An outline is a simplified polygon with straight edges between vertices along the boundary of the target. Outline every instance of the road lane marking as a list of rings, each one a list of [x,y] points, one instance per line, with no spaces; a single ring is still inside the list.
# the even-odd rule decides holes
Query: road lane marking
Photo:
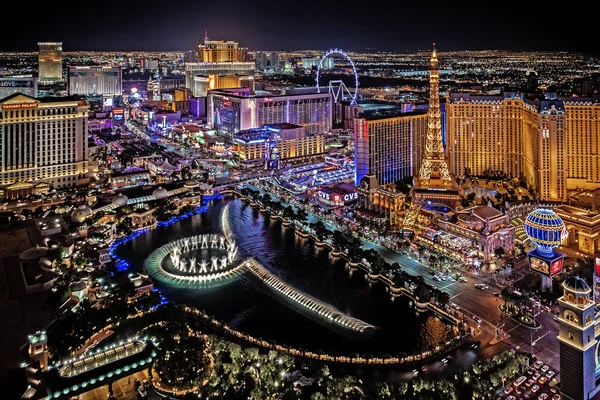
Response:
[[[468,291],[467,289],[462,292],[458,293],[455,295],[450,297],[450,299],[452,299],[458,296],[467,292]]]

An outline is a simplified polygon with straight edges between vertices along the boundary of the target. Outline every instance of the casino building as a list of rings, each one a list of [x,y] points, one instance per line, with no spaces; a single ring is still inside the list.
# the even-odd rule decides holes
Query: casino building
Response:
[[[241,131],[266,125],[274,124],[283,122],[303,126],[308,134],[322,134],[330,131],[332,126],[332,95],[328,92],[317,93],[316,88],[306,88],[267,92],[262,94],[254,94],[247,88],[238,88],[209,91],[208,98],[209,124],[230,141]]]
[[[21,94],[16,94],[0,100],[0,185],[4,190],[4,196],[9,198],[32,193],[37,185],[42,183],[57,187],[71,187],[88,182],[87,148],[87,134],[88,104],[84,101],[78,101],[71,98],[44,98],[38,99]]]
[[[92,66],[69,66],[68,69],[67,83],[69,95],[80,95],[84,96],[93,95],[122,95],[122,72],[120,67]]]
[[[487,170],[502,171],[513,177],[522,177],[534,189],[541,200],[567,201],[567,190],[584,188],[589,189],[600,187],[600,160],[598,156],[600,149],[600,94],[589,97],[559,97],[554,93],[546,93],[545,98],[529,99],[523,93],[507,92],[499,96],[482,96],[463,93],[452,93],[446,106],[447,118],[447,150],[450,174],[459,177],[466,175],[481,175]]]

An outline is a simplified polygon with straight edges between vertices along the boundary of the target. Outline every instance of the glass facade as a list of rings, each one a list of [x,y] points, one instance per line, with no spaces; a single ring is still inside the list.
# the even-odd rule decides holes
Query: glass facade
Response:
[[[413,157],[415,145],[422,142],[421,136],[425,135],[427,123],[427,114],[418,112],[389,118],[375,119],[371,120],[362,118],[356,119],[354,123],[355,129],[354,133],[356,184],[367,174],[375,175],[380,185],[389,184],[413,175],[418,168]]]
[[[232,139],[237,132],[239,132],[241,128],[241,120],[240,116],[241,102],[222,97],[213,97],[213,113],[212,118],[213,124],[213,128],[217,130],[220,134],[225,135],[228,139]]]
[[[62,42],[39,42],[38,74],[39,80],[62,80]]]

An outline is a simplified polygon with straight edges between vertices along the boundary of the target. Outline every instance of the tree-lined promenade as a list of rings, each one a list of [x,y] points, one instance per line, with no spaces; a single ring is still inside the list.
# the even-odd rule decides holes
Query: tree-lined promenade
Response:
[[[249,202],[251,206],[259,207],[261,211],[273,218],[281,221],[284,226],[294,226],[295,233],[301,237],[313,240],[317,246],[324,246],[331,250],[331,256],[343,258],[351,269],[360,269],[366,274],[370,282],[380,282],[384,284],[392,297],[406,295],[418,304],[428,308],[440,317],[455,326],[459,326],[460,322],[457,318],[451,315],[441,307],[449,302],[449,295],[435,287],[427,284],[420,275],[412,275],[402,269],[398,263],[387,263],[378,252],[372,249],[368,250],[361,249],[362,241],[355,237],[349,237],[339,230],[331,231],[320,221],[308,223],[307,213],[300,209],[296,210],[290,205],[284,206],[280,201],[274,200],[267,194],[262,195],[257,191],[246,188],[239,191],[231,190],[221,193],[239,196],[242,201]]]

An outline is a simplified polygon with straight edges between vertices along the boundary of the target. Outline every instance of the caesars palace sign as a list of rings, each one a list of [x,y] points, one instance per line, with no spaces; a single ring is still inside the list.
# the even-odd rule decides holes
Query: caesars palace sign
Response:
[[[4,104],[2,104],[2,110],[6,110],[25,109],[30,109],[39,107],[37,102],[32,102],[30,103]]]

